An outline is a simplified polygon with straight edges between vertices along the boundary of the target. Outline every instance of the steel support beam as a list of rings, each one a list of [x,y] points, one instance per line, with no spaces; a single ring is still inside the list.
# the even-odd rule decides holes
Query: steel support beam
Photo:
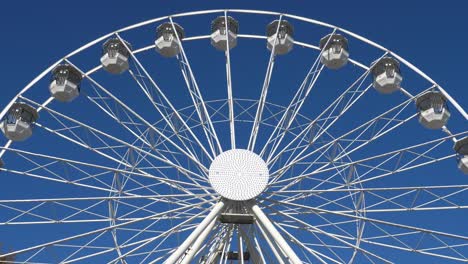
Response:
[[[280,250],[276,244],[275,241],[272,240],[268,233],[267,234],[263,227],[260,223],[256,223],[259,225],[257,225],[258,229],[264,238],[271,250],[275,257],[276,257],[277,261],[278,264],[285,264],[284,259],[285,258]]]
[[[185,253],[186,255],[187,250],[195,241],[202,233],[215,219],[221,212],[225,205],[224,201],[219,201],[213,208],[211,212],[207,216],[195,229],[179,247],[164,263],[167,264],[175,264]]]
[[[264,213],[258,205],[254,204],[251,208],[252,213],[256,216],[256,220],[262,225],[267,233],[271,236],[278,246],[285,254],[289,262],[293,264],[302,264],[302,262],[293,250],[286,241],[281,235],[269,219]]]
[[[186,254],[180,263],[181,264],[187,264],[191,263],[192,260],[201,247],[208,236],[213,229],[217,221],[216,219],[213,219],[211,223],[203,231],[198,237],[193,244],[187,251]]]

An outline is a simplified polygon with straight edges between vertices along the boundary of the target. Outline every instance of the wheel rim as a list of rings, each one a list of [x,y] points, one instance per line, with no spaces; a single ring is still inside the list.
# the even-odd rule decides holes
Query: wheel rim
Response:
[[[40,88],[46,82],[45,77],[59,62],[48,69],[17,95],[11,102],[24,101],[44,113],[34,132],[43,131],[41,136],[53,136],[98,155],[95,166],[92,158],[69,160],[62,149],[55,157],[38,156],[41,145],[12,144],[6,140],[0,155],[5,162],[3,170],[12,175],[16,174],[63,183],[95,191],[108,191],[108,199],[94,199],[92,194],[71,202],[80,203],[75,209],[66,199],[28,201],[19,199],[25,207],[17,206],[9,199],[2,200],[3,209],[11,213],[12,208],[18,214],[6,214],[3,224],[32,224],[36,222],[90,223],[109,222],[110,226],[90,235],[83,235],[90,230],[82,228],[76,239],[80,245],[66,245],[59,241],[12,252],[27,261],[49,260],[42,252],[54,245],[70,251],[67,256],[58,256],[63,261],[84,261],[88,258],[112,262],[159,262],[168,257],[210,209],[219,196],[210,186],[205,176],[212,159],[224,150],[232,148],[248,148],[262,155],[271,170],[270,185],[256,200],[304,262],[331,262],[392,261],[392,255],[377,254],[373,247],[413,252],[418,255],[462,261],[466,259],[465,236],[413,224],[421,215],[402,223],[379,217],[379,213],[398,213],[404,211],[457,210],[465,208],[462,197],[466,197],[466,187],[461,179],[450,179],[451,185],[428,185],[424,187],[408,185],[381,187],[389,176],[400,175],[435,164],[447,164],[457,155],[451,149],[450,141],[466,136],[465,122],[467,115],[455,100],[425,74],[396,54],[349,31],[317,21],[291,15],[269,12],[241,10],[209,10],[154,19],[114,32],[96,40],[65,57],[65,61],[81,70],[85,77],[82,98],[102,112],[91,121],[72,118],[65,108],[74,104],[60,105],[40,94]],[[365,117],[354,125],[350,123],[363,108],[354,111],[353,107],[373,92],[372,99],[377,97],[369,82],[370,63],[366,64],[350,59],[349,64],[357,69],[346,74],[356,76],[347,82],[350,86],[336,96],[337,100],[324,103],[322,112],[313,112],[309,118],[299,112],[312,106],[299,100],[311,93],[324,68],[320,63],[320,49],[296,37],[294,45],[316,50],[310,57],[314,58],[295,105],[291,103],[292,93],[281,107],[268,101],[268,91],[276,57],[271,51],[260,99],[254,100],[239,98],[232,94],[236,86],[231,84],[230,51],[226,52],[227,66],[227,99],[203,99],[208,91],[199,89],[195,72],[188,59],[190,53],[189,43],[207,39],[210,35],[188,36],[182,41],[179,59],[183,77],[179,81],[192,93],[184,100],[192,105],[187,107],[171,105],[174,95],[160,87],[152,77],[153,69],[146,67],[155,45],[134,46],[129,74],[116,77],[125,85],[124,77],[130,78],[135,88],[145,93],[140,95],[151,102],[146,107],[158,115],[158,120],[151,119],[139,102],[127,105],[122,98],[130,98],[131,92],[114,95],[116,91],[107,89],[102,84],[107,77],[100,66],[79,67],[74,62],[75,56],[95,52],[96,47],[112,36],[130,41],[132,31],[166,22],[176,22],[215,15],[260,16],[323,27],[331,34],[340,33],[382,51],[375,59],[389,55],[401,62],[408,71],[408,83],[419,86],[423,81],[429,85],[421,89],[400,89],[400,98]],[[432,134],[411,145],[405,140],[394,146],[387,144],[378,152],[378,140],[399,129],[414,130],[412,122],[419,115],[411,108],[414,98],[435,88],[442,93],[454,109],[452,118],[459,118],[456,126],[442,129],[448,134]],[[216,223],[205,247],[197,254],[197,260],[210,255],[226,234],[231,233],[244,237],[244,243],[249,243],[247,233],[252,232],[261,239],[260,230]],[[74,209],[65,216],[35,215],[34,210],[51,204],[58,208]],[[267,41],[265,36],[243,34],[242,28],[237,38]],[[71,172],[59,173],[58,162],[83,178],[74,181]],[[231,131],[256,134],[259,130],[264,136],[244,138]],[[266,250],[264,258],[274,259],[274,252]],[[305,230],[313,238],[304,238],[298,230]],[[116,124],[123,134],[111,134]],[[22,158],[28,165],[13,160],[13,156]],[[73,158],[85,155],[86,151],[73,154]],[[111,118],[98,126],[97,120]],[[107,209],[108,215],[102,216],[103,207]],[[115,167],[104,167],[111,161]],[[98,217],[88,221],[85,216]],[[239,248],[232,243],[231,251]],[[8,112],[8,105],[0,116]],[[107,125],[110,132],[102,132]],[[267,240],[258,243],[267,245]],[[91,204],[85,203],[87,196]],[[133,141],[118,139],[124,137]]]

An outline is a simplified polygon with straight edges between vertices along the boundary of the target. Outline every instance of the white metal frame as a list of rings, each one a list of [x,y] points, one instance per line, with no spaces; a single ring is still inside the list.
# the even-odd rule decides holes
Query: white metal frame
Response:
[[[266,117],[263,112],[270,106],[267,96],[275,61],[275,44],[271,51],[259,100],[245,107],[233,95],[229,39],[225,57],[226,61],[227,117],[223,120],[215,119],[222,106],[214,112],[208,110],[217,102],[205,101],[183,46],[183,42],[207,39],[210,35],[194,36],[179,39],[181,72],[194,105],[186,109],[176,109],[139,60],[138,55],[152,49],[154,44],[132,51],[126,46],[139,72],[130,72],[136,83],[162,118],[161,123],[152,124],[92,77],[101,67],[85,70],[73,64],[73,56],[113,36],[120,38],[126,32],[136,28],[169,20],[175,30],[173,19],[182,17],[216,14],[224,15],[227,26],[227,15],[238,13],[269,16],[273,18],[297,20],[324,27],[354,38],[382,51],[383,55],[390,55],[431,84],[430,88],[439,90],[464,119],[468,121],[468,113],[439,85],[415,66],[393,52],[361,36],[339,27],[307,18],[277,12],[231,9],[190,12],[152,19],[107,34],[75,50],[46,69],[21,90],[0,113],[0,121],[18,99],[27,102],[62,125],[59,130],[39,121],[35,124],[45,131],[92,152],[112,163],[117,167],[106,166],[13,148],[13,142],[8,140],[0,150],[0,158],[6,155],[17,155],[33,167],[25,169],[0,168],[3,172],[67,184],[91,190],[108,192],[109,196],[95,196],[74,198],[24,199],[0,199],[0,208],[14,213],[9,219],[0,218],[0,225],[44,225],[58,223],[111,223],[107,227],[3,254],[0,258],[16,254],[29,254],[25,262],[32,261],[51,245],[75,249],[63,262],[72,263],[115,252],[118,256],[107,263],[126,263],[126,258],[140,254],[145,255],[144,263],[190,263],[204,252],[207,258],[223,264],[236,235],[241,263],[243,263],[244,243],[257,263],[268,263],[269,258],[281,263],[302,263],[311,257],[322,263],[354,262],[357,254],[361,254],[371,262],[378,261],[391,263],[390,259],[365,249],[362,245],[366,244],[458,261],[466,261],[466,255],[459,251],[468,245],[467,236],[380,220],[371,215],[377,213],[453,210],[468,209],[468,205],[463,204],[452,198],[467,194],[468,186],[464,184],[406,187],[365,188],[363,184],[439,162],[455,158],[456,154],[444,152],[443,144],[465,136],[468,132],[451,132],[446,126],[442,130],[448,136],[356,160],[349,159],[351,154],[415,118],[417,113],[407,115],[407,108],[417,96],[402,88],[401,93],[409,99],[383,113],[337,137],[329,134],[329,128],[372,87],[363,85],[371,67],[351,58],[349,62],[365,72],[316,118],[303,125],[295,126],[294,121],[301,118],[300,110],[324,68],[320,63],[320,51],[294,97],[288,105]],[[218,229],[217,217],[223,212],[225,203],[212,190],[206,178],[208,170],[198,155],[204,155],[210,160],[223,151],[216,129],[216,122],[229,122],[230,146],[235,149],[239,144],[236,140],[236,122],[249,111],[254,113],[250,122],[252,127],[247,148],[255,151],[260,125],[270,126],[274,129],[259,152],[272,168],[281,163],[282,155],[287,152],[289,156],[284,164],[272,173],[272,180],[266,192],[254,202],[244,203],[245,208],[255,216],[257,233],[248,233],[239,225]],[[87,97],[113,120],[134,136],[134,142],[129,142],[53,109],[50,105],[53,101],[52,97],[40,103],[30,98],[26,94],[57,65],[64,61],[75,66],[101,97],[108,96],[126,111],[128,119],[123,123],[108,105],[100,105],[99,98]],[[80,251],[93,248],[92,243],[111,232],[115,245],[81,256]],[[153,224],[172,218],[177,224],[148,238],[138,240],[141,234],[150,233]],[[155,192],[145,182],[148,178],[182,193],[165,195]],[[54,218],[36,211],[50,204],[68,211],[66,215]],[[150,220],[155,222],[131,231],[136,234],[126,241],[118,241],[116,233],[130,230],[132,225]],[[303,243],[291,230],[303,229],[321,243],[315,245]],[[329,137],[328,142],[312,150],[306,134],[317,125],[319,131],[310,141],[315,142],[323,137]],[[164,240],[190,233],[177,249],[163,248]],[[75,128],[86,129],[101,145],[92,146],[74,132]],[[73,180],[53,170],[58,163],[76,170]],[[192,119],[196,116],[204,132],[205,140],[200,138],[186,119]],[[158,98],[153,97],[139,76],[141,71],[158,93]],[[196,168],[189,169],[183,166],[171,149],[186,157]],[[353,252],[347,262],[333,250],[347,247]],[[324,223],[319,225],[308,223],[300,218],[304,215],[314,215]],[[369,237],[363,237],[364,225],[378,230],[382,234]],[[88,242],[75,248],[65,242],[92,236]],[[313,180],[321,182],[312,189],[291,189]],[[425,236],[435,239],[440,246],[423,248]],[[300,202],[311,197],[322,200],[322,205],[311,205]],[[157,149],[150,141],[149,133],[154,133],[161,138]],[[349,223],[356,224],[356,234],[352,234],[341,227]],[[294,44],[315,50],[320,50],[317,46],[295,40]],[[170,119],[173,114],[182,124],[181,134]],[[151,205],[165,203],[173,209],[159,211]],[[260,35],[238,34],[238,38],[267,39]],[[416,246],[404,242],[406,237],[420,238]],[[285,176],[294,166],[302,166],[301,171],[289,176]],[[103,206],[108,208],[109,216],[94,210]],[[340,222],[328,221],[329,214],[344,220]],[[74,202],[90,202],[83,208],[75,207]],[[321,237],[331,238],[338,245],[327,244]],[[369,139],[364,137],[371,128],[377,129]],[[401,230],[397,232],[386,231],[383,225]],[[284,137],[292,134],[292,140],[283,145]],[[118,152],[118,145],[129,149],[123,154]],[[182,179],[167,174],[169,170],[181,175]],[[400,202],[399,197],[411,197],[408,203]],[[112,185],[100,179],[112,176]],[[135,205],[129,202],[143,200],[147,204]],[[315,247],[323,247],[330,251],[328,255]],[[329,161],[323,161],[331,152],[336,152]],[[91,215],[89,219],[75,218],[83,214]],[[270,247],[262,249],[259,240],[263,241]],[[329,205],[339,206],[339,210],[327,209]],[[157,245],[151,250],[145,249],[156,241]],[[437,250],[451,249],[451,255]],[[152,193],[141,196],[140,189]],[[342,179],[346,184],[338,184],[335,179]],[[396,193],[390,197],[384,196],[385,192]],[[288,221],[278,222],[274,220],[283,217]],[[332,194],[340,194],[340,198],[330,198]],[[423,199],[423,194],[430,195],[430,199]],[[389,243],[386,238],[395,240],[395,244]],[[377,122],[386,120],[379,128]],[[170,129],[175,135],[167,136]],[[31,206],[22,210],[23,204]],[[137,216],[144,211],[147,216]],[[124,207],[133,208],[123,212]],[[451,244],[443,239],[452,239]],[[330,226],[334,232],[326,231]]]

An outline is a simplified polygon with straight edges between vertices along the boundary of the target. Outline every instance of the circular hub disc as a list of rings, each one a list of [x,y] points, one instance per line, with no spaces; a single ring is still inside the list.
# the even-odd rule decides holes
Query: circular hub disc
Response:
[[[240,149],[234,149],[223,152],[214,159],[209,170],[209,181],[217,193],[226,198],[231,200],[242,201],[248,200],[256,197],[265,189],[268,183],[269,173],[267,165],[260,156],[248,150]]]

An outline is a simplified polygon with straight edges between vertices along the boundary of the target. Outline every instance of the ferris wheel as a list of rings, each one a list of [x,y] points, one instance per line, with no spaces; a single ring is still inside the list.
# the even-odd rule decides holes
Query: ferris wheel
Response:
[[[208,10],[171,15],[149,20],[107,34],[75,50],[52,65],[21,90],[0,113],[0,128],[4,135],[0,142],[0,178],[4,187],[0,196],[0,263],[392,263],[410,262],[453,263],[468,261],[468,180],[468,146],[467,113],[447,91],[416,67],[392,51],[348,30],[312,19],[277,12],[250,10]]]

